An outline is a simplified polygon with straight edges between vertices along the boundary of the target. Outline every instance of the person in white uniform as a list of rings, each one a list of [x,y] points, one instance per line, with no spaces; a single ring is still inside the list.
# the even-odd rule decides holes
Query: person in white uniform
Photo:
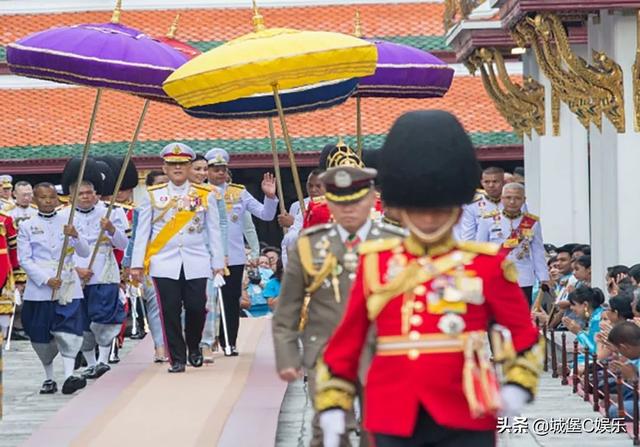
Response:
[[[67,226],[69,209],[56,210],[58,199],[54,185],[49,183],[39,183],[34,189],[38,211],[35,216],[22,223],[18,236],[18,255],[20,264],[26,272],[27,278],[22,315],[23,326],[30,338],[31,343],[43,366],[46,378],[40,390],[40,394],[53,394],[58,390],[53,373],[53,360],[60,352],[63,363],[65,380],[62,389],[62,394],[70,394],[86,386],[86,379],[73,375],[75,358],[80,350],[83,338],[84,320],[82,309],[83,293],[79,277],[75,269],[74,256],[87,257],[90,253],[89,245],[73,226]],[[56,278],[58,260],[60,256],[65,235],[70,237],[69,252],[65,258],[60,278]]]

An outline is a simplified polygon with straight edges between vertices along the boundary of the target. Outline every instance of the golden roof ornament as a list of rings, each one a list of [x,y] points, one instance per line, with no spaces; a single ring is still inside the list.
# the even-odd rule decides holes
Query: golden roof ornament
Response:
[[[180,13],[177,13],[177,14],[172,23],[166,36],[167,37],[171,39],[175,39],[175,37],[178,27],[178,25],[180,17]]]
[[[361,24],[361,20],[360,13],[358,9],[356,9],[354,23],[354,31],[353,35],[358,38],[362,38],[363,37],[363,33]]]
[[[122,6],[122,0],[117,0],[116,3],[114,10],[112,14],[111,23],[115,24],[119,24],[120,23],[120,19]]]
[[[260,13],[257,6],[256,0],[252,0],[253,8],[253,12],[254,14],[252,20],[254,28],[254,32],[257,32],[262,31],[266,29],[263,16]]]

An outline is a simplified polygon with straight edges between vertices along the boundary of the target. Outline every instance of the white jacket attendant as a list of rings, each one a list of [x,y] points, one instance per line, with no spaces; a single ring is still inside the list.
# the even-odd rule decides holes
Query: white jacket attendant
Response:
[[[52,297],[52,289],[47,285],[47,281],[56,276],[58,263],[64,239],[63,229],[68,221],[69,207],[48,216],[38,214],[22,223],[17,240],[18,257],[20,265],[25,271],[27,276],[27,282],[23,298],[28,301],[50,301]],[[69,247],[75,252],[75,256],[69,251],[65,259],[61,277],[62,285],[57,293],[58,297],[63,297],[65,301],[82,298],[83,296],[80,280],[75,270],[74,258],[89,257],[91,248],[83,237],[79,234],[79,238],[69,238]]]
[[[143,268],[148,244],[152,242],[158,234],[180,209],[190,209],[196,212],[194,217],[175,233],[157,253],[150,257],[149,276],[178,280],[180,276],[180,270],[184,269],[185,280],[212,277],[212,270],[224,268],[224,255],[219,222],[219,214],[214,193],[207,192],[207,204],[199,203],[196,198],[203,187],[186,182],[179,187],[170,182],[149,187],[148,191],[138,207],[138,220],[131,264],[131,268]]]
[[[112,248],[124,250],[128,242],[128,238],[126,234],[129,224],[123,208],[113,208],[110,219],[116,230],[112,236],[105,230],[96,258],[92,267],[93,275],[86,285],[105,284],[118,284],[120,280],[119,268]],[[101,227],[100,219],[106,216],[107,206],[100,200],[90,211],[77,209],[74,218],[74,225],[80,235],[85,238],[93,252]],[[90,256],[84,258],[77,256],[75,260],[77,267],[87,268],[90,261]]]

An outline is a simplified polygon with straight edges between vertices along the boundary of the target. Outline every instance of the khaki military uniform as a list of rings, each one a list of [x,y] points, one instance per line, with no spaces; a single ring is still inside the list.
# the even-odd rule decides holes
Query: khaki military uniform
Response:
[[[277,367],[278,371],[288,368],[305,368],[308,374],[309,392],[313,399],[315,392],[315,364],[336,327],[340,321],[345,310],[358,262],[357,247],[349,247],[349,243],[343,242],[337,224],[324,224],[303,231],[295,246],[289,252],[289,259],[283,278],[281,291],[273,322],[273,333]],[[387,224],[372,222],[365,240],[405,237],[404,230]],[[313,438],[310,446],[322,446],[322,434],[316,414],[313,421]],[[352,411],[347,418],[347,431],[356,429],[355,417]],[[367,352],[363,355],[370,360],[372,352]],[[349,445],[346,434],[343,440],[343,445]],[[299,339],[302,343],[303,351],[299,351]],[[365,360],[365,372],[369,362]]]

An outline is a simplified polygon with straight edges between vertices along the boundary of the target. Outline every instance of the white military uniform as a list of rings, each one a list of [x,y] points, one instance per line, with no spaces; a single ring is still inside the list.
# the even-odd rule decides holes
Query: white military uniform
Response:
[[[52,289],[46,284],[49,279],[56,277],[58,262],[64,239],[63,228],[68,222],[69,207],[48,216],[37,214],[27,222],[24,222],[18,234],[18,250],[19,264],[26,271],[27,279],[24,295],[24,300],[37,301],[50,301],[52,297]],[[90,247],[81,235],[79,238],[69,238],[69,250],[64,262],[61,278],[63,284],[56,294],[56,299],[63,304],[71,300],[84,298],[80,281],[76,272],[74,254],[78,257],[85,258],[90,255]]]
[[[196,211],[195,216],[165,244],[159,252],[149,259],[149,276],[168,278],[177,280],[183,267],[186,280],[197,278],[208,278],[212,276],[212,269],[224,269],[224,255],[219,224],[219,215],[214,192],[209,192],[205,187],[187,182],[180,186],[170,183],[157,185],[148,188],[148,193],[139,204],[136,235],[131,264],[132,268],[143,268],[147,246],[180,209],[191,208]],[[207,204],[199,203],[197,189],[208,191]],[[208,262],[202,262],[205,254]]]
[[[459,240],[475,240],[478,229],[479,223],[483,215],[490,213],[498,209],[503,209],[499,198],[497,202],[491,199],[483,192],[478,191],[475,195],[473,201],[462,208],[462,214],[458,224],[454,230],[455,237]]]
[[[246,211],[262,220],[267,221],[273,220],[277,211],[278,199],[265,197],[264,204],[255,199],[243,186],[231,183],[218,186],[224,195],[227,210],[228,226],[228,242],[229,266],[242,265],[246,264],[246,257],[243,234],[244,230],[243,216]]]
[[[518,282],[521,287],[532,287],[536,281],[547,281],[549,277],[545,257],[541,225],[538,217],[528,213],[521,213],[513,219],[506,216],[503,211],[496,210],[482,217],[478,228],[477,240],[481,242],[491,242],[499,244],[506,248],[511,250],[508,258],[514,262],[518,271]],[[530,224],[520,226],[524,218]]]
[[[5,213],[12,217],[17,229],[19,229],[21,222],[30,219],[38,214],[37,207],[31,205],[24,207],[15,204],[7,209]]]
[[[107,284],[120,284],[119,268],[112,248],[124,250],[128,242],[127,232],[129,224],[123,208],[117,207],[112,210],[110,219],[116,230],[112,236],[105,230],[96,258],[92,267],[93,275],[86,285]],[[101,229],[100,223],[101,219],[106,216],[107,206],[104,202],[100,201],[89,211],[77,209],[74,218],[74,225],[79,233],[85,238],[93,250]],[[76,256],[76,266],[83,268],[87,268],[91,258]]]
[[[294,221],[291,227],[288,228],[287,232],[284,236],[281,245],[281,254],[283,265],[286,266],[287,260],[287,253],[289,248],[294,245],[295,242],[298,238],[300,231],[303,229],[304,217],[298,201],[295,201],[291,206],[289,210],[289,214],[294,217]],[[309,197],[304,198],[305,208],[307,208],[310,201]]]

